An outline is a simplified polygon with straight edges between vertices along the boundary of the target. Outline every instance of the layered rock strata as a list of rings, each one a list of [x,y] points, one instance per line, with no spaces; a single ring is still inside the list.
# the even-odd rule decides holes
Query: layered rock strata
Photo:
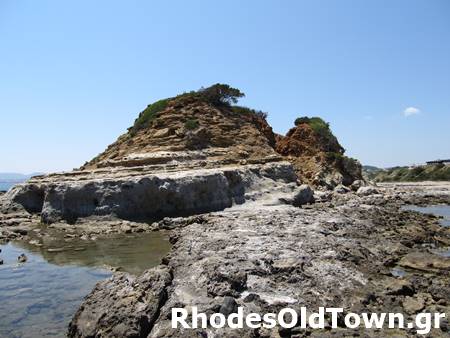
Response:
[[[147,173],[143,170],[125,172],[119,170],[102,173],[96,172],[73,172],[68,174],[39,177],[17,186],[4,195],[4,199],[20,206],[30,213],[40,213],[42,222],[51,223],[63,220],[70,223],[80,218],[92,216],[113,215],[124,220],[154,220],[169,216],[181,216],[221,210],[270,193],[273,198],[282,197],[276,194],[294,192],[297,188],[296,177],[290,164],[281,162],[258,165],[232,166],[213,169],[201,169],[172,172]]]

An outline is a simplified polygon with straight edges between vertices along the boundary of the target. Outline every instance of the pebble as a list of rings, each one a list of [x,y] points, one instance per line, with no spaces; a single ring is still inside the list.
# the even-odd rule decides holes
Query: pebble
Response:
[[[20,254],[22,255],[18,256],[18,261],[21,263],[25,263],[27,260],[27,256],[24,254]]]

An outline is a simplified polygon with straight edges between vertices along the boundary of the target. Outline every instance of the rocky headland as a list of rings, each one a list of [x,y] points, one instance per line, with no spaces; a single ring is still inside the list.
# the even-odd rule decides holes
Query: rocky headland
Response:
[[[258,199],[282,200],[298,206],[312,201],[312,195],[305,183],[320,189],[342,189],[346,186],[356,189],[363,184],[359,162],[343,156],[344,151],[325,122],[318,118],[304,118],[285,136],[276,135],[266,120],[267,113],[235,105],[242,92],[227,85],[218,85],[155,102],[142,111],[132,126],[103,152],[76,170],[33,177],[25,183],[17,185],[0,197],[2,238],[14,238],[24,235],[34,223],[42,223],[55,227],[65,227],[87,231],[118,231],[122,228],[140,231],[148,229],[148,223],[166,217],[186,216],[225,209],[237,204]],[[92,229],[88,226],[95,223]]]
[[[77,170],[35,177],[0,196],[0,236],[3,241],[21,238],[39,246],[48,229],[66,232],[68,240],[79,237],[90,239],[109,234],[169,230],[172,249],[159,265],[138,276],[120,273],[97,285],[81,306],[70,324],[68,335],[74,337],[289,337],[341,335],[386,336],[385,332],[320,331],[273,329],[218,330],[214,329],[174,330],[170,324],[171,308],[197,306],[201,312],[230,314],[239,306],[250,312],[275,312],[284,307],[298,308],[304,305],[313,310],[320,306],[338,306],[354,312],[401,312],[411,316],[419,311],[450,312],[449,281],[450,259],[434,252],[450,247],[450,230],[439,225],[437,217],[401,210],[405,204],[450,203],[450,188],[449,184],[413,186],[392,185],[372,186],[362,179],[360,163],[344,155],[344,150],[325,122],[318,118],[299,118],[286,136],[276,135],[267,123],[265,113],[234,105],[243,94],[236,89],[220,84],[208,88],[159,101],[147,107],[130,128],[102,153]],[[449,328],[446,321],[432,336],[447,336]],[[388,332],[398,336],[414,336],[414,330]]]

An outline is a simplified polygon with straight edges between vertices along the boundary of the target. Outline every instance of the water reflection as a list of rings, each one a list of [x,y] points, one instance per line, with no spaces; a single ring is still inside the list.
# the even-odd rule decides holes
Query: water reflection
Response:
[[[68,323],[84,297],[89,293],[97,282],[110,276],[112,272],[102,267],[107,266],[121,267],[126,271],[133,273],[139,273],[146,269],[159,264],[160,260],[168,251],[170,247],[166,237],[159,233],[124,236],[94,241],[72,240],[68,242],[55,237],[39,242],[43,245],[39,247],[23,242],[8,243],[0,246],[1,250],[0,257],[5,262],[0,267],[0,337],[65,337]],[[27,254],[28,259],[26,263],[18,264],[17,257],[23,253]]]
[[[403,207],[403,210],[407,210],[416,211],[421,213],[430,214],[443,217],[443,218],[438,221],[442,224],[441,225],[450,227],[450,206],[448,205],[442,205],[420,206],[416,206],[412,205],[414,206],[407,206]]]
[[[446,227],[450,227],[450,205],[441,205],[421,206],[417,206],[411,205],[413,206],[405,206],[401,209],[406,210],[414,211],[426,214],[431,214],[442,217],[439,221],[441,225]],[[430,251],[435,254],[446,258],[450,257],[450,248],[446,247],[442,247],[438,248],[434,248]]]
[[[120,267],[120,270],[135,274],[139,274],[150,267],[158,265],[161,259],[170,250],[170,245],[165,234],[157,232],[135,235],[122,235],[100,240],[63,239],[54,235],[39,242],[42,246],[37,246],[28,242],[14,242],[16,246],[25,249],[41,256],[50,263],[58,265],[75,265],[93,267]]]

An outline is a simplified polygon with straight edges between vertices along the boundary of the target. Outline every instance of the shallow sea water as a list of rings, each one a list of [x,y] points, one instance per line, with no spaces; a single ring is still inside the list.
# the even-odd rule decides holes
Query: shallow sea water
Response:
[[[0,259],[4,260],[0,268],[0,337],[14,338],[19,337],[65,337],[70,320],[84,298],[93,288],[96,283],[109,277],[112,273],[108,267],[120,267],[125,271],[137,274],[153,266],[158,265],[161,259],[170,249],[170,245],[166,236],[160,233],[145,234],[124,236],[93,241],[73,241],[66,243],[61,240],[39,247],[23,242],[17,242],[0,245]],[[26,263],[18,263],[17,257],[24,253],[28,259]],[[64,243],[65,245],[56,248],[55,243]]]

